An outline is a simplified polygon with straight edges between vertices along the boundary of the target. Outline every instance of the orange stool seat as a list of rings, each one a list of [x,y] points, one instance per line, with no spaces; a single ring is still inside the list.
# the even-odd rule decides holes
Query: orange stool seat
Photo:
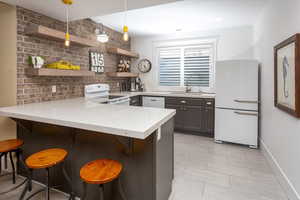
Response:
[[[48,149],[35,153],[28,157],[25,161],[26,164],[29,169],[28,176],[26,180],[27,184],[25,188],[23,190],[19,199],[19,200],[23,200],[25,197],[27,192],[32,190],[32,176],[34,169],[44,169],[47,171],[46,182],[46,187],[43,188],[35,192],[29,196],[26,200],[30,199],[41,192],[45,191],[46,193],[46,200],[50,200],[50,191],[52,188],[50,180],[50,169],[61,163],[62,170],[63,174],[71,189],[70,194],[69,200],[75,200],[75,196],[73,193],[71,180],[68,175],[66,171],[65,172],[64,162],[68,154],[69,153],[65,150],[60,148],[51,148],[53,149]]]
[[[11,173],[2,173],[2,159],[4,156],[5,166],[6,170],[7,168],[7,157],[9,154],[10,164],[11,162],[12,176],[12,181],[15,186],[16,182],[16,173],[17,175],[15,164],[13,158],[13,153],[15,153],[17,160],[17,166],[20,162],[20,158],[22,151],[21,147],[24,143],[22,140],[18,139],[10,139],[8,140],[0,141],[0,177],[7,175]],[[1,191],[0,196],[7,193],[12,191],[22,186],[25,182],[24,180],[23,182],[4,192],[2,192]]]
[[[90,184],[103,184],[108,183],[119,177],[123,167],[121,163],[117,161],[108,159],[101,159],[99,160],[95,160],[88,163],[83,166],[80,171],[80,176],[82,180]]]
[[[0,141],[0,153],[3,153],[12,151],[17,149],[21,147],[24,143],[22,140],[16,139],[12,139],[8,140]]]
[[[68,154],[66,150],[57,148],[53,148],[55,149],[49,149],[38,152],[30,156],[26,159],[26,164],[29,168],[34,169],[40,169],[49,168],[54,166],[64,161],[67,155]]]

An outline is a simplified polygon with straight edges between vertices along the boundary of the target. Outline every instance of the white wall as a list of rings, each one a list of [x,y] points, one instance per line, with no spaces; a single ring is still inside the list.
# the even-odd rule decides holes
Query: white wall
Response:
[[[253,27],[246,27],[242,27],[210,31],[206,31],[194,33],[182,34],[178,33],[171,36],[140,37],[132,37],[131,47],[133,51],[140,53],[140,58],[146,58],[152,61],[153,67],[152,71],[146,74],[141,74],[142,81],[145,82],[147,90],[158,90],[158,83],[157,79],[158,73],[158,67],[154,61],[153,48],[153,43],[158,41],[162,41],[178,39],[201,38],[205,39],[208,38],[218,38],[217,51],[217,60],[236,59],[254,59],[253,36]],[[132,64],[135,65],[136,63]]]
[[[267,149],[273,158],[274,163],[278,164],[278,173],[281,170],[280,180],[287,189],[290,200],[299,199],[300,185],[300,120],[295,118],[284,112],[274,107],[274,97],[273,93],[274,87],[274,74],[273,47],[296,33],[300,33],[300,19],[299,15],[300,7],[300,0],[272,0],[266,8],[255,27],[255,55],[262,63],[262,133],[261,138],[265,148]]]

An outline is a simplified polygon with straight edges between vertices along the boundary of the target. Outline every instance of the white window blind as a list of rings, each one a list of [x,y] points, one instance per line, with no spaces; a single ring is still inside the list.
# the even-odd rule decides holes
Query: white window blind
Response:
[[[208,87],[210,86],[211,76],[213,64],[213,45],[205,44],[206,45],[183,46],[179,47],[165,48],[163,47],[158,49],[158,58],[160,70],[159,73],[160,86],[187,86]]]
[[[211,60],[211,49],[208,47],[196,47],[192,48],[185,48],[184,51],[184,79],[185,85],[193,86],[208,87],[209,87],[210,76]]]
[[[180,86],[181,80],[181,49],[177,48],[175,49],[160,49],[159,51],[159,55],[160,75],[160,85],[165,86]]]

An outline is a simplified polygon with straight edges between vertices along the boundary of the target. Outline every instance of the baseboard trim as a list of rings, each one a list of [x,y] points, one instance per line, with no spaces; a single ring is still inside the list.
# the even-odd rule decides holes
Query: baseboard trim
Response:
[[[267,159],[269,163],[273,169],[275,173],[277,178],[281,185],[284,189],[289,199],[290,200],[300,200],[300,196],[291,182],[287,176],[284,172],[275,158],[268,147],[261,138],[260,140],[261,148],[264,155]]]

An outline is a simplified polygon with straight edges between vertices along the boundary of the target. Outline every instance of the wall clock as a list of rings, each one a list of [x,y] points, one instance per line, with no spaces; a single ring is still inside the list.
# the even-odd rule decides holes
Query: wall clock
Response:
[[[149,72],[152,68],[152,64],[150,60],[146,59],[142,59],[138,64],[138,70],[143,73],[145,73]]]

